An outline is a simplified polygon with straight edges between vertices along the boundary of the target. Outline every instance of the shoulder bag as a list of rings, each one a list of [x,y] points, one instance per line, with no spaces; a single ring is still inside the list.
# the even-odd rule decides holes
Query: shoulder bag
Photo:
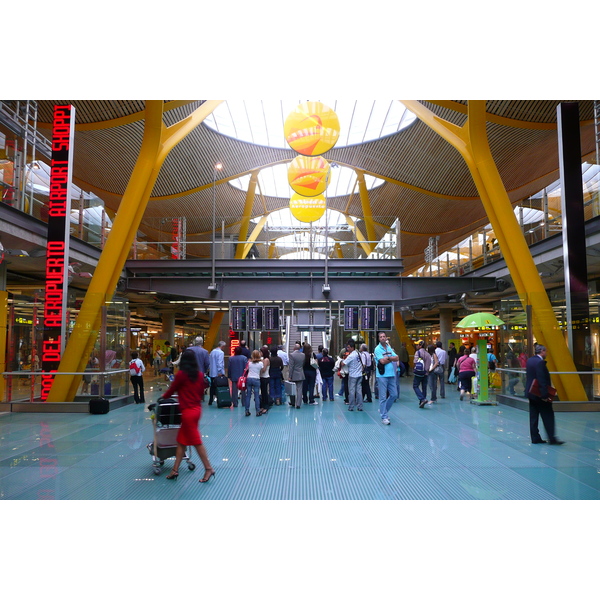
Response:
[[[247,383],[248,365],[247,365],[244,370],[242,375],[239,378],[237,382],[237,389],[241,391],[246,389],[247,387]]]

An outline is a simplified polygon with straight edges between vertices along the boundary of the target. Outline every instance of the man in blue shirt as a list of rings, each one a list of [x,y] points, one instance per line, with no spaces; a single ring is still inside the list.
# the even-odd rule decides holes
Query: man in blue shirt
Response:
[[[379,342],[374,351],[374,358],[377,369],[376,374],[381,417],[383,425],[389,425],[390,421],[388,417],[388,413],[392,405],[397,398],[398,394],[396,383],[396,372],[399,359],[397,355],[388,343],[387,335],[383,331],[377,333]],[[380,368],[383,368],[383,373],[380,372]]]
[[[216,347],[211,352],[209,356],[210,364],[210,368],[209,375],[211,379],[210,396],[208,404],[211,405],[217,393],[216,390],[216,385],[215,378],[219,376],[225,376],[224,355],[223,349],[226,345],[225,341],[220,341]]]

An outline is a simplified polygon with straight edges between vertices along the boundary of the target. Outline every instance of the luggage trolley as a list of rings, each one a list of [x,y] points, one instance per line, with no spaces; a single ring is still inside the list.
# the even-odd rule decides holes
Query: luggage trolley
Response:
[[[177,445],[176,438],[181,425],[181,411],[176,397],[171,398],[161,399],[156,403],[150,404],[148,408],[152,413],[151,418],[153,425],[154,440],[147,445],[149,452],[153,458],[153,470],[156,475],[160,475],[162,465],[164,465],[165,459],[175,457]],[[196,466],[190,459],[190,454],[186,446],[183,460],[187,460],[188,470],[194,470]]]

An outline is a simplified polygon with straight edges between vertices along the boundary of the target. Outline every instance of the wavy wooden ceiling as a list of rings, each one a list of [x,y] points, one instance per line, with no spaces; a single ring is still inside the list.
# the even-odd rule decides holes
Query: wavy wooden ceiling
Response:
[[[399,216],[402,230],[402,252],[408,272],[423,263],[423,252],[431,235],[440,235],[440,250],[447,249],[488,222],[469,171],[457,151],[417,119],[413,125],[391,136],[358,145],[332,149],[324,156],[330,161],[356,168],[389,180],[370,192],[371,209],[379,238]],[[294,151],[254,145],[221,135],[201,124],[167,156],[152,194],[153,200],[149,203],[141,229],[151,237],[157,221],[165,217],[186,216],[188,238],[195,241],[210,240],[212,224],[212,197],[213,165],[219,161],[225,165],[220,177],[227,178],[295,157]],[[143,101],[45,101],[38,101],[39,121],[50,124],[53,104],[71,102],[76,108],[78,130],[75,143],[74,174],[78,185],[95,193],[113,210],[117,210],[135,163],[143,134]],[[558,178],[558,153],[556,125],[556,108],[560,101],[518,100],[487,101],[489,138],[492,152],[511,201],[517,203]],[[218,225],[225,219],[227,236],[238,234],[246,195],[225,182],[216,186]],[[583,157],[594,151],[593,101],[579,101]],[[440,117],[459,125],[466,120],[466,101],[423,102]],[[170,124],[185,117],[203,102],[166,102],[165,124]],[[329,206],[362,218],[360,198],[356,195],[328,199]],[[287,206],[287,199],[256,196],[253,216],[282,208]],[[418,187],[422,192],[389,181]],[[363,236],[368,237],[363,223],[359,223]],[[262,232],[257,241],[265,241],[266,232]],[[208,189],[191,192],[202,185]]]

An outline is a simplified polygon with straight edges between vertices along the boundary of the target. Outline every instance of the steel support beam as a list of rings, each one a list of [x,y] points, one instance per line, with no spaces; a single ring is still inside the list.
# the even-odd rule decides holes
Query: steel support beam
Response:
[[[171,277],[165,276],[128,278],[127,283],[127,292],[156,292],[164,296],[175,295],[201,300],[277,301],[290,300],[301,301],[322,300],[396,302],[409,305],[412,298],[424,302],[429,298],[439,299],[463,293],[484,292],[492,292],[496,290],[496,278],[402,278],[397,276],[363,277],[349,274],[345,276],[327,276],[331,292],[324,294],[322,290],[325,279],[323,274],[315,275],[302,273],[273,276],[256,273],[252,276],[228,275],[217,279],[218,289],[217,293],[207,290],[211,280],[210,274],[203,276]]]
[[[593,371],[592,352],[586,352],[586,346],[589,346],[590,326],[588,283],[586,251],[584,203],[581,166],[581,148],[579,122],[579,107],[577,102],[559,104],[557,111],[559,157],[560,176],[562,193],[561,198],[561,209],[563,248],[567,330],[568,342],[577,369],[583,371]]]

